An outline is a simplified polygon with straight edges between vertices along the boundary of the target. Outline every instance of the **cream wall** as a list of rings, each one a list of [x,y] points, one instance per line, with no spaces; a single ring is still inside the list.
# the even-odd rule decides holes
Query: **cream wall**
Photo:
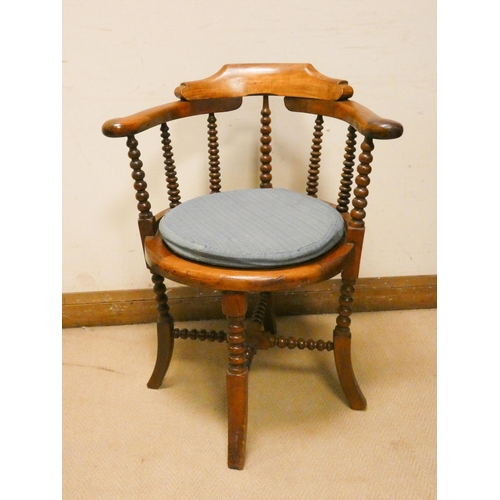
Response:
[[[361,275],[365,277],[430,274],[436,273],[436,8],[434,0],[416,2],[352,0],[348,2],[280,0],[227,1],[119,0],[77,2],[63,0],[63,292],[145,288],[151,285],[144,267],[137,228],[135,201],[124,139],[108,139],[101,134],[101,125],[106,119],[125,115],[175,99],[172,91],[181,81],[199,79],[215,73],[224,63],[251,62],[311,62],[322,74],[347,79],[354,88],[354,99],[381,115],[402,122],[405,129],[403,137],[394,141],[376,141],[367,219],[367,231]],[[283,112],[280,99],[274,98],[272,105],[275,180],[288,187],[302,187],[309,157],[313,117],[294,115],[295,123]],[[250,102],[245,108],[253,114],[245,119],[241,113],[231,128],[220,115],[224,189],[240,188],[246,180],[255,182],[258,169],[258,103]],[[183,199],[205,192],[206,177],[197,174],[206,170],[206,132],[203,118],[191,120],[194,130],[188,140],[175,139],[184,129],[182,123],[172,130]],[[336,199],[345,128],[330,124],[325,133],[321,196]],[[155,212],[166,207],[158,131],[138,136]],[[246,150],[255,161],[242,164],[238,152]],[[290,154],[293,158],[290,169],[280,168],[280,161]],[[284,141],[287,132],[293,133],[293,144]],[[237,165],[239,170],[229,170],[228,165]],[[158,163],[158,172],[148,169]],[[250,133],[250,143],[243,141]]]

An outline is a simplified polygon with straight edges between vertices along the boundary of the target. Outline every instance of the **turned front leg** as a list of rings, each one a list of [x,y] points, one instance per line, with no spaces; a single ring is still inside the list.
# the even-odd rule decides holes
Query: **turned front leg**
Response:
[[[222,309],[228,321],[228,332],[227,336],[229,359],[226,379],[227,383],[228,417],[228,468],[243,470],[245,458],[245,453],[248,411],[248,368],[246,354],[244,320],[247,307],[246,297],[244,293],[224,293],[222,297]]]

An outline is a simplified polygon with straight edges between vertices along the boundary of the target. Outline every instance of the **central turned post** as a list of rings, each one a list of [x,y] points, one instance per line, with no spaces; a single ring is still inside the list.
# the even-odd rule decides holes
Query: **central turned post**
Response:
[[[246,437],[248,413],[248,366],[246,356],[246,350],[244,320],[247,308],[247,301],[245,293],[225,292],[222,296],[222,310],[228,321],[228,332],[227,336],[229,360],[226,378],[227,386],[228,414],[228,468],[243,470],[245,458]]]
[[[261,112],[261,137],[260,139],[261,145],[260,149],[261,155],[260,159],[261,163],[260,169],[261,173],[260,178],[260,188],[272,188],[272,164],[271,166],[272,159],[271,154],[272,150],[271,141],[271,111],[269,107],[269,95],[263,95],[263,106]]]

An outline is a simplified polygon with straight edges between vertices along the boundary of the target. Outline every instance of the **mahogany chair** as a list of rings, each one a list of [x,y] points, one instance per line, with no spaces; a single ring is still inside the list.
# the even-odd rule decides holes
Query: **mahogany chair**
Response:
[[[172,356],[175,339],[195,339],[224,342],[228,345],[227,389],[228,411],[228,467],[243,469],[247,426],[248,376],[252,360],[258,350],[274,347],[332,351],[340,383],[351,408],[357,410],[366,409],[366,401],[356,381],[351,361],[351,316],[355,281],[358,277],[365,226],[365,220],[374,139],[386,140],[401,137],[403,130],[401,124],[378,116],[350,99],[354,91],[345,80],[332,79],[321,74],[309,64],[240,64],[225,66],[210,78],[182,84],[174,91],[179,100],[126,117],[107,121],[101,129],[107,137],[126,137],[139,214],[139,228],[147,266],[151,273],[158,306],[157,336],[158,342],[157,361],[147,387],[160,388]],[[260,119],[260,188],[221,192],[219,147],[216,114],[238,110],[244,97],[262,95],[263,104]],[[332,339],[327,341],[278,336],[273,308],[273,293],[328,280],[339,273],[342,279],[337,320]],[[307,182],[304,195],[285,189],[272,189],[270,96],[283,96],[288,111],[314,114],[314,127]],[[170,122],[202,114],[208,115],[208,157],[210,193],[181,203],[178,179],[172,151],[169,128]],[[178,330],[169,311],[165,278],[190,286],[204,287],[222,292],[222,310],[228,321],[228,332]],[[338,119],[348,123],[347,136],[338,199],[335,204],[317,199],[324,118]],[[169,207],[155,215],[152,211],[136,135],[158,125],[160,130],[169,203]],[[253,314],[246,320],[248,293],[258,294],[259,299]],[[357,175],[354,179],[355,147],[358,133],[362,138]]]

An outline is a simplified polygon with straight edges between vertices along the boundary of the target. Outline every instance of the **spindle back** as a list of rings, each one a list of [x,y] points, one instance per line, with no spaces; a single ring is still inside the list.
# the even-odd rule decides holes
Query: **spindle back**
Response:
[[[271,111],[268,96],[283,96],[285,106],[289,111],[315,114],[312,143],[305,191],[309,196],[317,197],[320,168],[324,117],[330,117],[345,121],[348,125],[344,158],[336,210],[345,213],[351,209],[352,227],[363,227],[372,157],[373,139],[390,139],[402,135],[402,128],[399,123],[381,118],[359,104],[348,100],[353,94],[353,88],[344,80],[330,78],[320,73],[310,64],[239,64],[225,66],[211,77],[201,80],[183,83],[175,89],[175,95],[181,100],[150,109],[122,119],[108,120],[103,127],[103,134],[112,137],[126,137],[138,206],[142,237],[150,235],[156,226],[149,199],[149,195],[136,135],[141,132],[155,126],[159,126],[163,153],[169,208],[174,208],[181,203],[181,194],[170,135],[169,123],[175,120],[203,114],[207,115],[208,139],[208,173],[210,194],[221,192],[221,176],[217,113],[238,110],[244,97],[262,95],[262,108],[260,114],[260,188],[273,188],[272,180]],[[363,136],[356,186],[352,189],[354,174],[357,133]],[[354,195],[351,207],[351,190]]]

